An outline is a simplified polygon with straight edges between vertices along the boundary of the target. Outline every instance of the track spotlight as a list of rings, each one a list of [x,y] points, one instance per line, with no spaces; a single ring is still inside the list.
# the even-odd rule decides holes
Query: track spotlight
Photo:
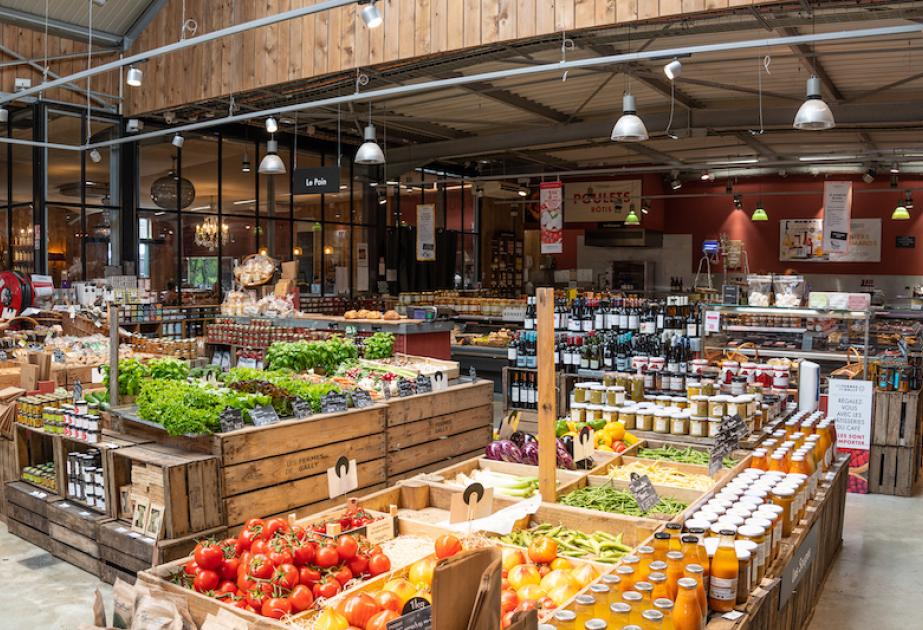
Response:
[[[877,174],[876,170],[873,168],[869,168],[862,176],[863,181],[868,184],[870,184],[874,181]]]
[[[143,80],[143,72],[141,69],[134,66],[130,66],[127,73],[126,82],[129,86],[136,87],[141,87]]]
[[[742,210],[743,208],[742,196],[739,194],[735,194],[733,197],[733,205],[736,210]]]
[[[242,159],[242,172],[247,173],[251,172],[251,165],[248,154],[246,150]]]
[[[899,174],[900,172],[900,168],[899,164],[896,161],[891,164],[890,171],[893,174]]]
[[[676,78],[679,77],[682,72],[683,67],[681,62],[675,57],[673,60],[664,66],[664,72],[668,79],[672,81]]]
[[[678,190],[683,187],[682,186],[682,182],[679,178],[675,178],[671,181],[670,185],[672,190]]]
[[[102,158],[100,153],[97,149],[93,149],[89,152],[89,156],[92,162],[97,163],[101,162]]]
[[[184,137],[180,133],[176,133],[173,138],[171,142],[172,145],[177,148],[182,148],[184,144]]]
[[[701,175],[700,177],[701,181],[713,181],[715,178],[714,174],[708,171],[704,171]]]
[[[381,12],[376,5],[376,0],[371,0],[364,4],[360,12],[362,19],[366,26],[371,29],[381,26],[383,21]]]

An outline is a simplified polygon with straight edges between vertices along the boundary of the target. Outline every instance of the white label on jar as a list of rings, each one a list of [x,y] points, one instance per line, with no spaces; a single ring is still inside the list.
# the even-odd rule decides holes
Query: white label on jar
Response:
[[[660,417],[654,417],[654,431],[664,433],[669,432],[668,423],[668,419]]]
[[[736,601],[738,577],[730,578],[723,578],[710,575],[709,593],[709,597],[716,600],[723,601]]]
[[[640,331],[641,334],[654,334],[655,330],[655,325],[653,321],[645,321],[641,322]]]

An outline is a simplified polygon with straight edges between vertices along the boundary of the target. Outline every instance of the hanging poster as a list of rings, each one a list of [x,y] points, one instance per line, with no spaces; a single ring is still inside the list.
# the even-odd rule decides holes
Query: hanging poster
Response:
[[[881,219],[851,219],[849,223],[848,244],[846,253],[829,253],[824,249],[823,232],[824,228],[822,219],[780,220],[780,261],[833,262],[881,262]]]
[[[569,222],[602,222],[606,221],[619,222],[624,221],[632,204],[636,210],[640,208],[642,189],[641,180],[620,180],[616,181],[568,182],[565,188],[565,208]]]
[[[356,244],[356,275],[355,290],[361,292],[369,291],[369,264],[368,243],[360,242]]]
[[[563,207],[562,202],[563,182],[542,182],[540,186],[541,239],[541,254],[558,254],[563,252]]]
[[[852,183],[847,181],[826,181],[824,187],[824,198],[823,239],[827,253],[832,254],[845,254],[848,250],[848,243],[850,228],[852,193]]]
[[[417,255],[416,257],[418,261],[436,261],[435,242],[435,208],[434,204],[417,204],[417,220],[416,224],[417,242]]]

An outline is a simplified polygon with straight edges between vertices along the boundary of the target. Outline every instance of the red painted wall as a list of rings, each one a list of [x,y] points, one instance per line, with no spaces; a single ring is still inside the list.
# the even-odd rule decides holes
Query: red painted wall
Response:
[[[923,191],[918,192],[920,206],[911,212],[911,221],[893,221],[890,217],[897,202],[903,198],[905,188],[913,188],[923,185],[922,181],[901,181],[899,187],[882,192],[860,192],[869,189],[889,189],[889,181],[880,179],[867,185],[859,177],[837,176],[829,179],[840,181],[853,178],[852,218],[882,218],[881,263],[823,263],[779,261],[779,219],[822,218],[823,178],[778,178],[741,182],[734,191],[743,195],[744,210],[733,210],[731,196],[666,199],[666,232],[693,235],[693,266],[698,263],[703,240],[717,238],[724,231],[732,239],[743,239],[749,258],[751,272],[783,272],[790,267],[801,273],[909,275],[923,273]],[[749,218],[758,203],[760,194],[771,191],[804,192],[796,196],[763,196],[763,203],[770,221],[753,223]],[[678,193],[724,193],[725,182],[702,183],[686,183]],[[917,235],[919,243],[915,249],[897,249],[894,238],[901,235]]]

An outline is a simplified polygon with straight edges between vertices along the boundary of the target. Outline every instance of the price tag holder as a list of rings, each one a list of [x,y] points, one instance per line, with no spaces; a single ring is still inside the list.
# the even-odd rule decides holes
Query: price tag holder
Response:
[[[387,623],[387,630],[432,630],[432,611],[431,604],[424,597],[413,597],[405,604],[400,617]]]
[[[365,536],[371,545],[380,544],[395,538],[395,519],[389,515],[369,523],[365,527]]]
[[[272,405],[262,405],[264,406],[259,406],[250,411],[251,420],[254,426],[260,427],[267,426],[280,422],[280,418]]]
[[[505,440],[510,438],[510,437],[517,429],[519,421],[519,416],[517,412],[511,412],[501,419],[498,431],[500,440]]]
[[[398,388],[398,393],[399,397],[405,397],[414,395],[415,391],[414,387],[414,383],[408,380],[400,377],[397,384]]]
[[[244,427],[244,423],[242,410],[240,409],[228,407],[223,410],[219,416],[219,423],[221,432],[225,433],[241,429]]]
[[[337,461],[334,467],[327,469],[328,493],[331,499],[351,492],[359,487],[357,473],[357,463],[355,459],[351,460],[342,455]]]
[[[91,368],[91,383],[95,384],[99,384],[103,383],[104,379],[104,375],[102,370],[98,367]]]
[[[595,451],[595,432],[588,426],[584,426],[580,431],[573,443],[573,457],[575,464],[579,467],[589,468],[590,463]]]
[[[332,391],[322,397],[321,402],[321,413],[332,413],[343,412],[347,410],[346,394]]]
[[[366,391],[361,389],[357,389],[352,392],[353,405],[357,408],[360,409],[368,407],[374,404],[369,393]]]
[[[65,363],[65,354],[63,350],[59,349],[55,349],[53,352],[53,362],[58,363]]]
[[[629,490],[635,499],[641,511],[646,513],[659,503],[660,499],[649,478],[647,475],[640,475],[632,472],[629,484]]]
[[[446,377],[444,372],[438,371],[432,375],[432,391],[445,391],[448,387],[448,380]]]
[[[310,402],[302,398],[296,397],[292,403],[293,413],[296,418],[305,418],[310,417],[313,413],[313,408]]]
[[[494,491],[493,488],[485,488],[482,484],[475,482],[466,487],[463,492],[453,494],[450,501],[450,510],[449,523],[455,523],[485,518],[492,513]]]
[[[347,325],[345,329],[345,335],[348,337],[355,337],[357,334],[357,327],[354,325]]]
[[[78,402],[83,400],[83,387],[79,378],[76,378],[73,387],[73,401],[76,405]]]
[[[417,376],[416,381],[416,394],[430,393],[433,391],[432,382],[430,377],[422,374]]]

